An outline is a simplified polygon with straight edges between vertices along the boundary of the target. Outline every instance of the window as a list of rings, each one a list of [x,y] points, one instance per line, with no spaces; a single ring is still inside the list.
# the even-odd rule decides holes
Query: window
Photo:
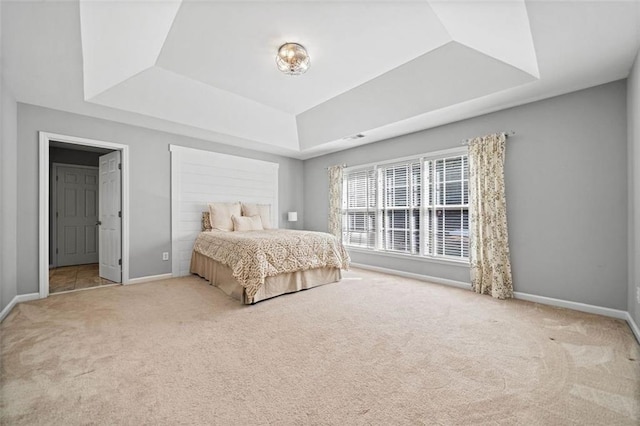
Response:
[[[426,163],[427,174],[430,178],[430,198],[426,210],[428,226],[428,232],[432,237],[430,242],[431,246],[428,252],[435,256],[444,256],[468,259],[468,226],[469,222],[468,209],[468,161],[466,155],[434,160]]]
[[[375,248],[376,212],[376,199],[377,193],[375,171],[371,169],[367,170],[356,171],[344,176],[343,201],[343,209],[344,213],[343,224],[343,239],[346,244],[368,248]]]
[[[380,168],[382,177],[382,202],[380,208],[382,219],[381,231],[382,235],[382,245],[384,250],[415,254],[419,254],[419,226],[421,199],[420,182],[421,175],[420,170],[421,166],[419,161],[414,161]]]
[[[343,187],[343,240],[346,245],[379,251],[398,253],[417,256],[435,257],[456,260],[468,260],[468,218],[468,163],[466,150],[458,149],[375,165],[354,167],[345,169]]]

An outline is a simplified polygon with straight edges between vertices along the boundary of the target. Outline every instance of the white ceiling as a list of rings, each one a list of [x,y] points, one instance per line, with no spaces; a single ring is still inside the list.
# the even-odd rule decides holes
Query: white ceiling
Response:
[[[640,1],[525,1],[521,0],[473,1],[227,1],[54,1],[20,2],[2,1],[2,49],[4,78],[19,101],[298,158],[306,158],[407,133],[626,77],[640,44]],[[274,65],[277,47],[288,40],[305,45],[312,59],[308,73],[294,77],[281,74]],[[361,132],[367,137],[347,142],[342,138]]]

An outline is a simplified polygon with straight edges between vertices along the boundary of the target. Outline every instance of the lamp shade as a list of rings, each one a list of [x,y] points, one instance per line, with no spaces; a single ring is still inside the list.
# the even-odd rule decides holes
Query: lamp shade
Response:
[[[297,220],[297,212],[288,212],[288,221],[291,222],[296,222]]]

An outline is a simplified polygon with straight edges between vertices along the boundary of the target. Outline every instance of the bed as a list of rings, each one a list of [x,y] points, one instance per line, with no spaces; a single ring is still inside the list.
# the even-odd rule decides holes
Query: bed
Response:
[[[340,281],[342,269],[348,269],[350,260],[348,254],[339,240],[332,235],[322,232],[289,230],[285,229],[264,229],[259,220],[260,214],[240,217],[231,214],[232,224],[216,222],[215,216],[203,213],[203,230],[195,240],[191,259],[190,272],[200,276],[219,288],[228,295],[246,304],[251,304],[277,296]],[[209,222],[213,225],[211,229],[206,229]],[[253,211],[242,211],[248,214]],[[225,210],[224,217],[229,214]]]

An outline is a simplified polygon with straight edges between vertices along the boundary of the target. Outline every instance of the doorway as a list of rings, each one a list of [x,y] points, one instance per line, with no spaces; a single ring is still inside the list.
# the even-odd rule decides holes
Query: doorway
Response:
[[[63,143],[51,140],[49,150],[49,163],[51,172],[50,187],[50,210],[49,293],[56,293],[119,283],[121,279],[118,272],[118,276],[101,274],[99,269],[100,253],[99,235],[100,225],[100,194],[99,165],[102,158],[117,151],[103,148]],[[121,190],[118,186],[118,197]]]
[[[40,132],[40,164],[39,291],[41,299],[52,293],[117,283],[128,283],[129,268],[128,255],[129,251],[128,146],[120,144],[62,135]]]
[[[99,253],[97,224],[98,220],[98,167],[56,161],[66,161],[60,156],[84,152],[50,146],[50,157],[51,178],[50,185],[50,246],[49,293],[56,293],[93,287],[103,284],[111,284],[111,282],[103,282],[98,272]]]

